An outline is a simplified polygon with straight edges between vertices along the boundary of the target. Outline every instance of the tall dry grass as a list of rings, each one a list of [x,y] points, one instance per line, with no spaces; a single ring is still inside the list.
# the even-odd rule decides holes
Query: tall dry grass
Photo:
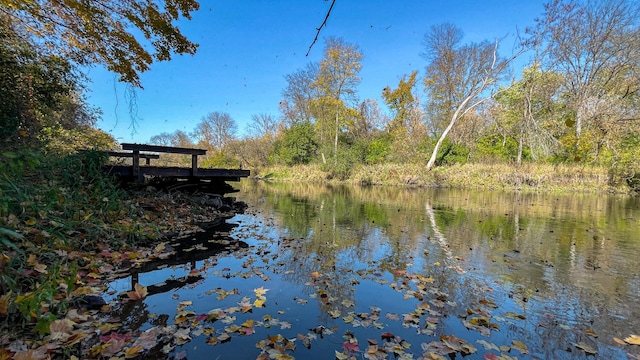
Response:
[[[256,177],[281,181],[324,182],[340,182],[354,184],[428,187],[484,188],[532,191],[613,192],[627,192],[628,188],[611,186],[608,181],[608,171],[601,167],[573,165],[529,164],[519,166],[507,164],[469,164],[437,167],[428,172],[422,164],[400,164],[360,165],[353,168],[348,179],[343,181],[335,180],[330,171],[323,171],[320,165],[274,166],[253,171]]]

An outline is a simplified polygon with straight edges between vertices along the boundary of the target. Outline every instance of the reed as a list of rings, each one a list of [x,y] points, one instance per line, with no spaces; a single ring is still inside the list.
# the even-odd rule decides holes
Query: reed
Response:
[[[630,190],[623,186],[614,186],[609,184],[609,175],[606,168],[580,165],[554,164],[539,164],[529,163],[518,166],[511,164],[488,164],[471,163],[467,164],[438,167],[428,172],[422,164],[397,164],[359,165],[353,168],[348,179],[340,180],[333,178],[330,171],[323,171],[320,165],[274,166],[257,170],[256,177],[281,181],[324,182],[338,182],[366,185],[383,185],[421,187],[490,188],[529,191],[592,192],[626,192]]]

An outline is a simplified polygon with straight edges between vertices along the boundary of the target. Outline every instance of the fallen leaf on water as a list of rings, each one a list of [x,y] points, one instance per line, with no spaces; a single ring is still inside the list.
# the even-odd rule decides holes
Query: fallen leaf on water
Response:
[[[614,337],[613,340],[617,343],[621,345],[627,345],[627,343],[621,339],[616,337]]]
[[[636,345],[640,345],[640,336],[633,334],[623,340],[629,344]]]
[[[512,344],[511,347],[519,351],[523,354],[527,354],[528,353],[528,349],[526,345],[522,342],[517,340],[512,340]]]
[[[132,300],[139,300],[145,298],[147,295],[147,287],[145,287],[138,283],[136,283],[134,287],[134,290],[132,291],[127,292],[127,296]]]
[[[257,297],[264,297],[264,295],[270,290],[268,289],[264,289],[264,287],[259,287],[261,288],[257,288],[253,289],[253,290]]]
[[[574,346],[585,351],[585,353],[594,355],[597,354],[597,350],[596,350],[589,345],[583,342],[579,342],[581,343],[574,343]]]
[[[493,350],[500,351],[499,347],[496,345],[487,341],[483,340],[477,340],[476,342],[480,344],[484,347],[485,350]]]
[[[266,300],[264,297],[260,297],[255,300],[253,304],[256,307],[263,307]]]

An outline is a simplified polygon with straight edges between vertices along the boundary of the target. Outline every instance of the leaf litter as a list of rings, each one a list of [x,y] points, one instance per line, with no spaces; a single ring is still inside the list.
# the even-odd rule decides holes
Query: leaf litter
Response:
[[[246,248],[236,248],[220,255],[242,260],[238,267],[216,268],[219,257],[205,259],[203,269],[189,269],[187,277],[218,277],[226,279],[261,280],[265,285],[253,288],[211,289],[204,292],[205,296],[218,302],[204,313],[193,309],[195,298],[178,302],[172,323],[162,322],[145,328],[132,328],[124,324],[128,319],[118,318],[118,309],[143,303],[149,295],[149,287],[136,282],[131,290],[121,293],[99,309],[70,309],[65,318],[52,321],[45,342],[29,344],[15,341],[0,349],[0,359],[22,358],[47,359],[59,349],[72,346],[81,347],[80,352],[92,358],[132,359],[155,355],[186,357],[187,353],[177,350],[197,337],[204,337],[207,346],[227,346],[236,337],[255,337],[256,359],[295,359],[299,346],[313,352],[314,343],[342,335],[332,354],[337,359],[444,359],[476,354],[480,351],[468,340],[445,331],[443,324],[454,313],[466,329],[488,339],[494,331],[501,331],[500,321],[525,321],[528,316],[510,310],[502,313],[502,317],[492,314],[500,309],[490,297],[489,288],[478,287],[480,296],[461,313],[455,313],[460,305],[451,300],[447,288],[438,286],[437,272],[453,272],[462,275],[468,272],[460,266],[464,259],[456,258],[454,264],[432,263],[432,274],[411,273],[404,269],[378,270],[380,263],[369,261],[366,269],[350,269],[342,272],[349,276],[345,289],[351,289],[363,283],[385,286],[401,295],[398,300],[414,305],[411,311],[397,313],[396,307],[375,306],[375,298],[365,311],[355,298],[345,298],[337,294],[333,285],[339,275],[323,266],[308,272],[304,288],[310,290],[309,296],[332,321],[301,331],[291,323],[296,319],[278,318],[288,312],[277,305],[281,299],[268,297],[271,280],[296,273],[287,266],[286,256],[300,252],[304,239],[272,238],[256,233],[263,228],[257,225],[252,233],[250,226],[235,234],[239,241],[252,239],[254,244]],[[106,248],[93,255],[71,251],[60,254],[67,257],[85,257],[90,266],[78,273],[78,285],[69,296],[93,295],[103,296],[109,282],[125,277],[134,270],[155,259],[166,260],[175,256],[174,248],[164,242],[153,247],[116,251]],[[484,359],[515,359],[514,349],[523,356],[531,351],[524,341],[512,338],[509,344],[496,344],[480,338],[474,342],[484,350]],[[399,322],[400,327],[418,333],[425,340],[420,344],[412,345],[398,333],[389,332]],[[640,336],[630,334],[622,339],[615,338],[615,342],[623,346],[640,346]],[[48,268],[31,256],[28,263],[33,272],[47,274]],[[585,342],[575,342],[574,346],[590,355],[597,355],[597,349]],[[303,291],[291,300],[300,307],[308,303]],[[368,329],[367,334],[378,331],[378,338],[361,337],[358,329]],[[5,294],[0,300],[0,316],[10,300]],[[225,238],[217,240],[224,246],[235,241]],[[595,337],[593,330],[586,330],[585,334]],[[315,259],[298,259],[299,264]],[[191,251],[203,249],[195,245]]]

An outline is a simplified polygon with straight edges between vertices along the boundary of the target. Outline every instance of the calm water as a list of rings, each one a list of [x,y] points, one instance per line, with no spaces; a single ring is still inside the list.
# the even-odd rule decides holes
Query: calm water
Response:
[[[450,353],[452,358],[482,359],[487,354],[523,359],[625,359],[640,356],[640,345],[621,345],[615,341],[640,332],[640,199],[623,196],[558,195],[431,189],[367,188],[301,184],[275,184],[249,181],[234,185],[242,190],[234,196],[250,205],[248,212],[227,221],[235,226],[220,235],[195,238],[178,259],[149,262],[137,274],[111,283],[112,293],[130,290],[133,281],[149,287],[151,295],[143,300],[120,307],[126,330],[166,329],[168,343],[179,343],[167,356],[192,359],[254,359],[259,358],[333,359],[349,353],[358,359],[413,358]]]

